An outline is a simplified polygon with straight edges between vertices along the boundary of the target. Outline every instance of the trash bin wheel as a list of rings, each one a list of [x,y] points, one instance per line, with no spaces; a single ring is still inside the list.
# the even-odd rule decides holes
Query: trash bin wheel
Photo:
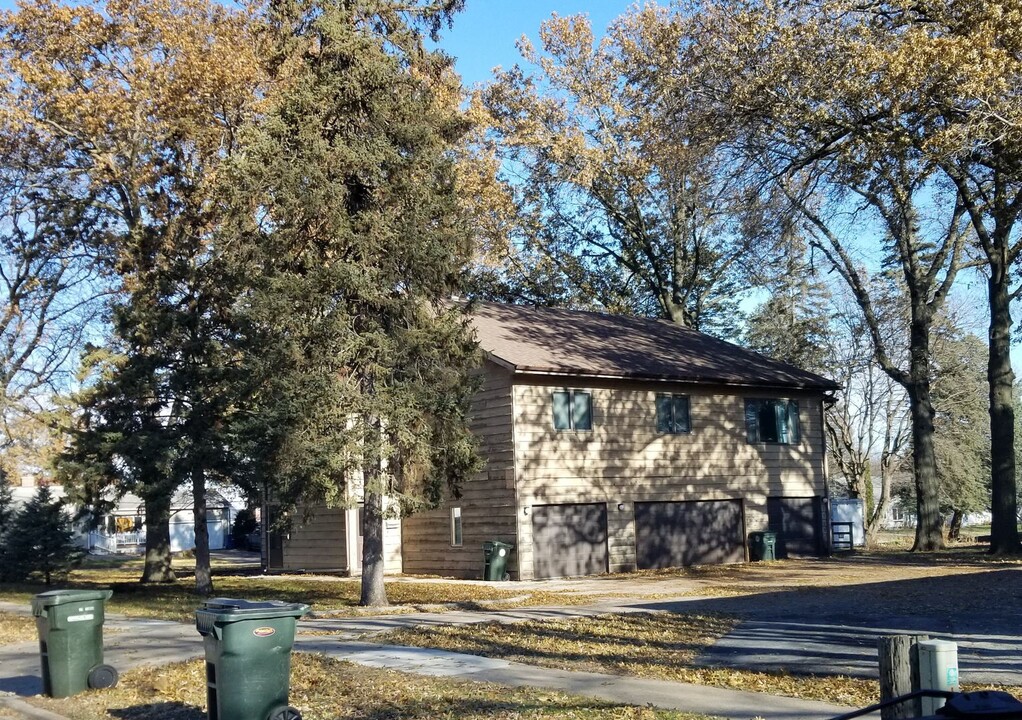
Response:
[[[101,664],[92,668],[89,672],[87,678],[88,687],[94,689],[105,689],[113,687],[117,684],[119,676],[117,670],[112,666],[105,664]]]
[[[292,706],[279,706],[271,711],[266,720],[301,720],[302,717],[300,712]]]

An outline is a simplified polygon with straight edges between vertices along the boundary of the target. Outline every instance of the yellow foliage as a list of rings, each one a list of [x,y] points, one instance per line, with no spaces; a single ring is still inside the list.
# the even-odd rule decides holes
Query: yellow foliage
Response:
[[[85,180],[99,199],[128,229],[144,222],[170,223],[181,215],[184,201],[195,216],[216,200],[211,189],[219,163],[232,150],[241,121],[255,112],[263,70],[259,58],[261,37],[251,13],[206,0],[95,1],[73,6],[50,0],[28,0],[15,11],[0,13],[0,135],[9,141],[62,149],[67,170]]]

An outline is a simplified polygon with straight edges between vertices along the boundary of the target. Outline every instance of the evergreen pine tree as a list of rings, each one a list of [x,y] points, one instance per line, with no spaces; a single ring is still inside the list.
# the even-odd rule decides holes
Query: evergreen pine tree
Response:
[[[772,271],[773,277],[767,284],[771,296],[749,316],[746,343],[750,348],[770,357],[811,371],[826,372],[829,317],[826,306],[829,298],[829,291],[806,260],[807,250],[805,242],[788,232],[783,245],[784,251]]]
[[[111,355],[108,349],[96,351],[85,360],[96,376],[78,398],[83,410],[72,432],[73,441],[58,463],[60,476],[71,498],[97,518],[109,511],[125,492],[137,494],[143,501],[146,520],[145,562],[140,580],[144,582],[173,582],[176,578],[171,565],[170,532],[171,498],[180,478],[173,470],[178,460],[177,436],[166,424],[166,408],[171,406],[161,388],[158,356],[151,356],[141,344],[137,354],[122,346],[123,354]]]
[[[935,374],[933,384],[935,443],[942,514],[949,518],[948,539],[957,539],[965,515],[990,509],[990,429],[988,419],[988,400],[989,388],[985,371],[988,347],[980,338],[961,329],[952,318],[943,318],[933,343]]]
[[[13,503],[13,492],[5,469],[0,465],[0,581],[9,581],[9,575],[11,568],[11,561],[7,544],[7,540],[9,536],[12,523],[16,515],[16,509]]]
[[[279,53],[270,113],[246,138],[246,151],[236,164],[235,207],[251,210],[238,225],[237,260],[254,284],[241,306],[247,371],[260,383],[242,433],[255,471],[285,509],[301,500],[334,504],[364,500],[362,605],[387,604],[383,583],[383,516],[432,504],[479,466],[465,422],[473,385],[468,376],[477,356],[462,310],[444,302],[459,285],[469,239],[457,211],[450,147],[465,128],[458,109],[459,87],[447,57],[424,49],[422,30],[444,20],[454,2],[380,2],[271,4]]]
[[[50,585],[53,578],[65,575],[82,560],[84,552],[74,544],[74,532],[70,516],[64,510],[62,501],[54,498],[50,487],[44,485],[39,488],[35,495],[14,518],[7,541],[9,568],[13,580],[22,581],[34,574],[41,575],[46,585]]]

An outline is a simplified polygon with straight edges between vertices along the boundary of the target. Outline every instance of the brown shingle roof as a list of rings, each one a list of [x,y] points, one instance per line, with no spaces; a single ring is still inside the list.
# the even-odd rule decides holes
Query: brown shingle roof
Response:
[[[529,307],[480,302],[472,305],[472,320],[481,349],[518,372],[549,373],[585,376],[687,381],[696,383],[830,390],[838,388],[833,381],[704,334],[663,321],[637,317],[548,308]]]

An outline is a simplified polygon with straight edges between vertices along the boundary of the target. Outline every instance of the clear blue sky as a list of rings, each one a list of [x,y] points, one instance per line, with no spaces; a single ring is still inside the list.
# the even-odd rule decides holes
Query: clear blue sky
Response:
[[[634,3],[628,0],[526,0],[467,0],[465,11],[455,16],[453,29],[445,31],[439,46],[457,59],[457,68],[467,87],[489,79],[494,66],[512,67],[520,58],[514,43],[524,34],[536,42],[540,24],[554,14],[565,16],[583,13],[588,15],[597,36],[601,35],[611,21],[623,13]]]

